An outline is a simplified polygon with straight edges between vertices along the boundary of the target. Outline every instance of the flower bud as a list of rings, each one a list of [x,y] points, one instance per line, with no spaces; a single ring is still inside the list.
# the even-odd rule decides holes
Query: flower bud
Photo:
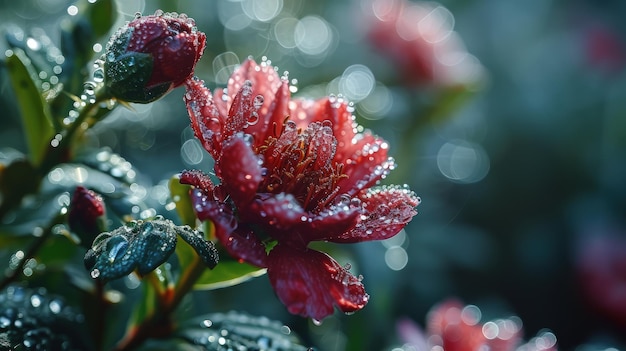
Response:
[[[70,228],[80,239],[82,245],[90,246],[95,237],[106,229],[105,222],[105,210],[104,203],[101,196],[93,191],[78,185],[71,201],[68,216],[68,221]]]
[[[145,16],[138,16],[117,31],[111,38],[107,45],[104,59],[105,83],[109,93],[116,98],[127,102],[148,103],[158,99],[174,88],[179,86],[188,78],[193,75],[196,64],[202,55],[206,42],[206,35],[196,30],[194,20],[183,14],[167,13],[158,10],[155,15]]]

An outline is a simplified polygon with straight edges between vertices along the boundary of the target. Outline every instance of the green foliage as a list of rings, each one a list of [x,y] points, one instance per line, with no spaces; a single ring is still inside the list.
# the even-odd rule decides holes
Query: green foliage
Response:
[[[29,59],[23,51],[16,49],[6,60],[6,65],[12,85],[20,110],[26,138],[29,148],[30,158],[35,166],[42,162],[46,149],[49,144],[54,132],[49,107],[45,102],[38,88],[41,85],[33,68]]]
[[[188,226],[180,227],[173,224],[170,220],[165,220],[161,215],[154,219],[143,221],[133,221],[110,232],[102,233],[95,239],[91,249],[89,249],[85,257],[85,265],[91,272],[92,277],[107,281],[123,277],[136,270],[140,276],[146,275],[165,262],[175,250],[177,239],[177,234],[193,247],[206,265],[212,268],[217,262],[217,252],[212,243],[205,241],[201,232],[194,231]]]
[[[312,350],[303,345],[287,326],[264,317],[256,317],[239,313],[232,312],[211,314],[194,318],[181,324],[174,335],[185,340],[190,344],[203,346],[198,350],[211,350],[218,351],[237,350],[300,351]]]
[[[257,267],[249,264],[240,262],[230,259],[224,259],[212,270],[205,270],[198,279],[194,287],[195,289],[202,290],[210,290],[228,287],[240,284],[250,279],[261,276],[266,273],[266,269]]]

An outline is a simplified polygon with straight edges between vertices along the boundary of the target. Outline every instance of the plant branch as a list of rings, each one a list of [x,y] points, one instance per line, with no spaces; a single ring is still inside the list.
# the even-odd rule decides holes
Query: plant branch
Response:
[[[150,337],[157,336],[162,336],[163,327],[171,328],[171,322],[170,318],[172,314],[186,295],[193,287],[195,283],[206,267],[200,258],[197,255],[180,277],[175,287],[166,289],[163,294],[159,296],[160,306],[139,325],[129,330],[126,336],[120,341],[115,349],[117,351],[128,351],[137,347]]]
[[[49,224],[44,230],[41,236],[37,237],[31,244],[24,254],[22,258],[17,265],[0,283],[0,291],[2,290],[17,279],[24,268],[25,265],[28,260],[34,257],[45,242],[52,234],[53,232],[52,228],[56,225],[63,222],[65,219],[65,214],[58,214]]]

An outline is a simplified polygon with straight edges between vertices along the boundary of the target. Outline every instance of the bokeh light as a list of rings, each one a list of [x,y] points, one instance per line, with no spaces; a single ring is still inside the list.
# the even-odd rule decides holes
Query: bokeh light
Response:
[[[472,183],[480,181],[488,174],[490,166],[490,160],[484,149],[480,145],[462,140],[452,140],[441,146],[437,155],[437,163],[440,173],[452,181],[463,183]]]

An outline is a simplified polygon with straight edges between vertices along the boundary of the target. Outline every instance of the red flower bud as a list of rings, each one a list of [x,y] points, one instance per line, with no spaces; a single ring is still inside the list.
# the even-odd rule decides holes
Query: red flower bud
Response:
[[[78,185],[71,201],[68,216],[68,222],[71,230],[81,238],[81,244],[90,246],[93,239],[105,229],[104,221],[105,210],[104,203],[101,196],[93,191]]]
[[[106,48],[104,65],[106,86],[110,93],[118,99],[130,102],[148,103],[158,99],[174,88],[179,86],[188,78],[193,75],[196,64],[202,55],[206,42],[206,35],[196,30],[194,20],[184,14],[164,13],[159,10],[154,15],[146,16],[138,16],[117,31],[111,38]]]

